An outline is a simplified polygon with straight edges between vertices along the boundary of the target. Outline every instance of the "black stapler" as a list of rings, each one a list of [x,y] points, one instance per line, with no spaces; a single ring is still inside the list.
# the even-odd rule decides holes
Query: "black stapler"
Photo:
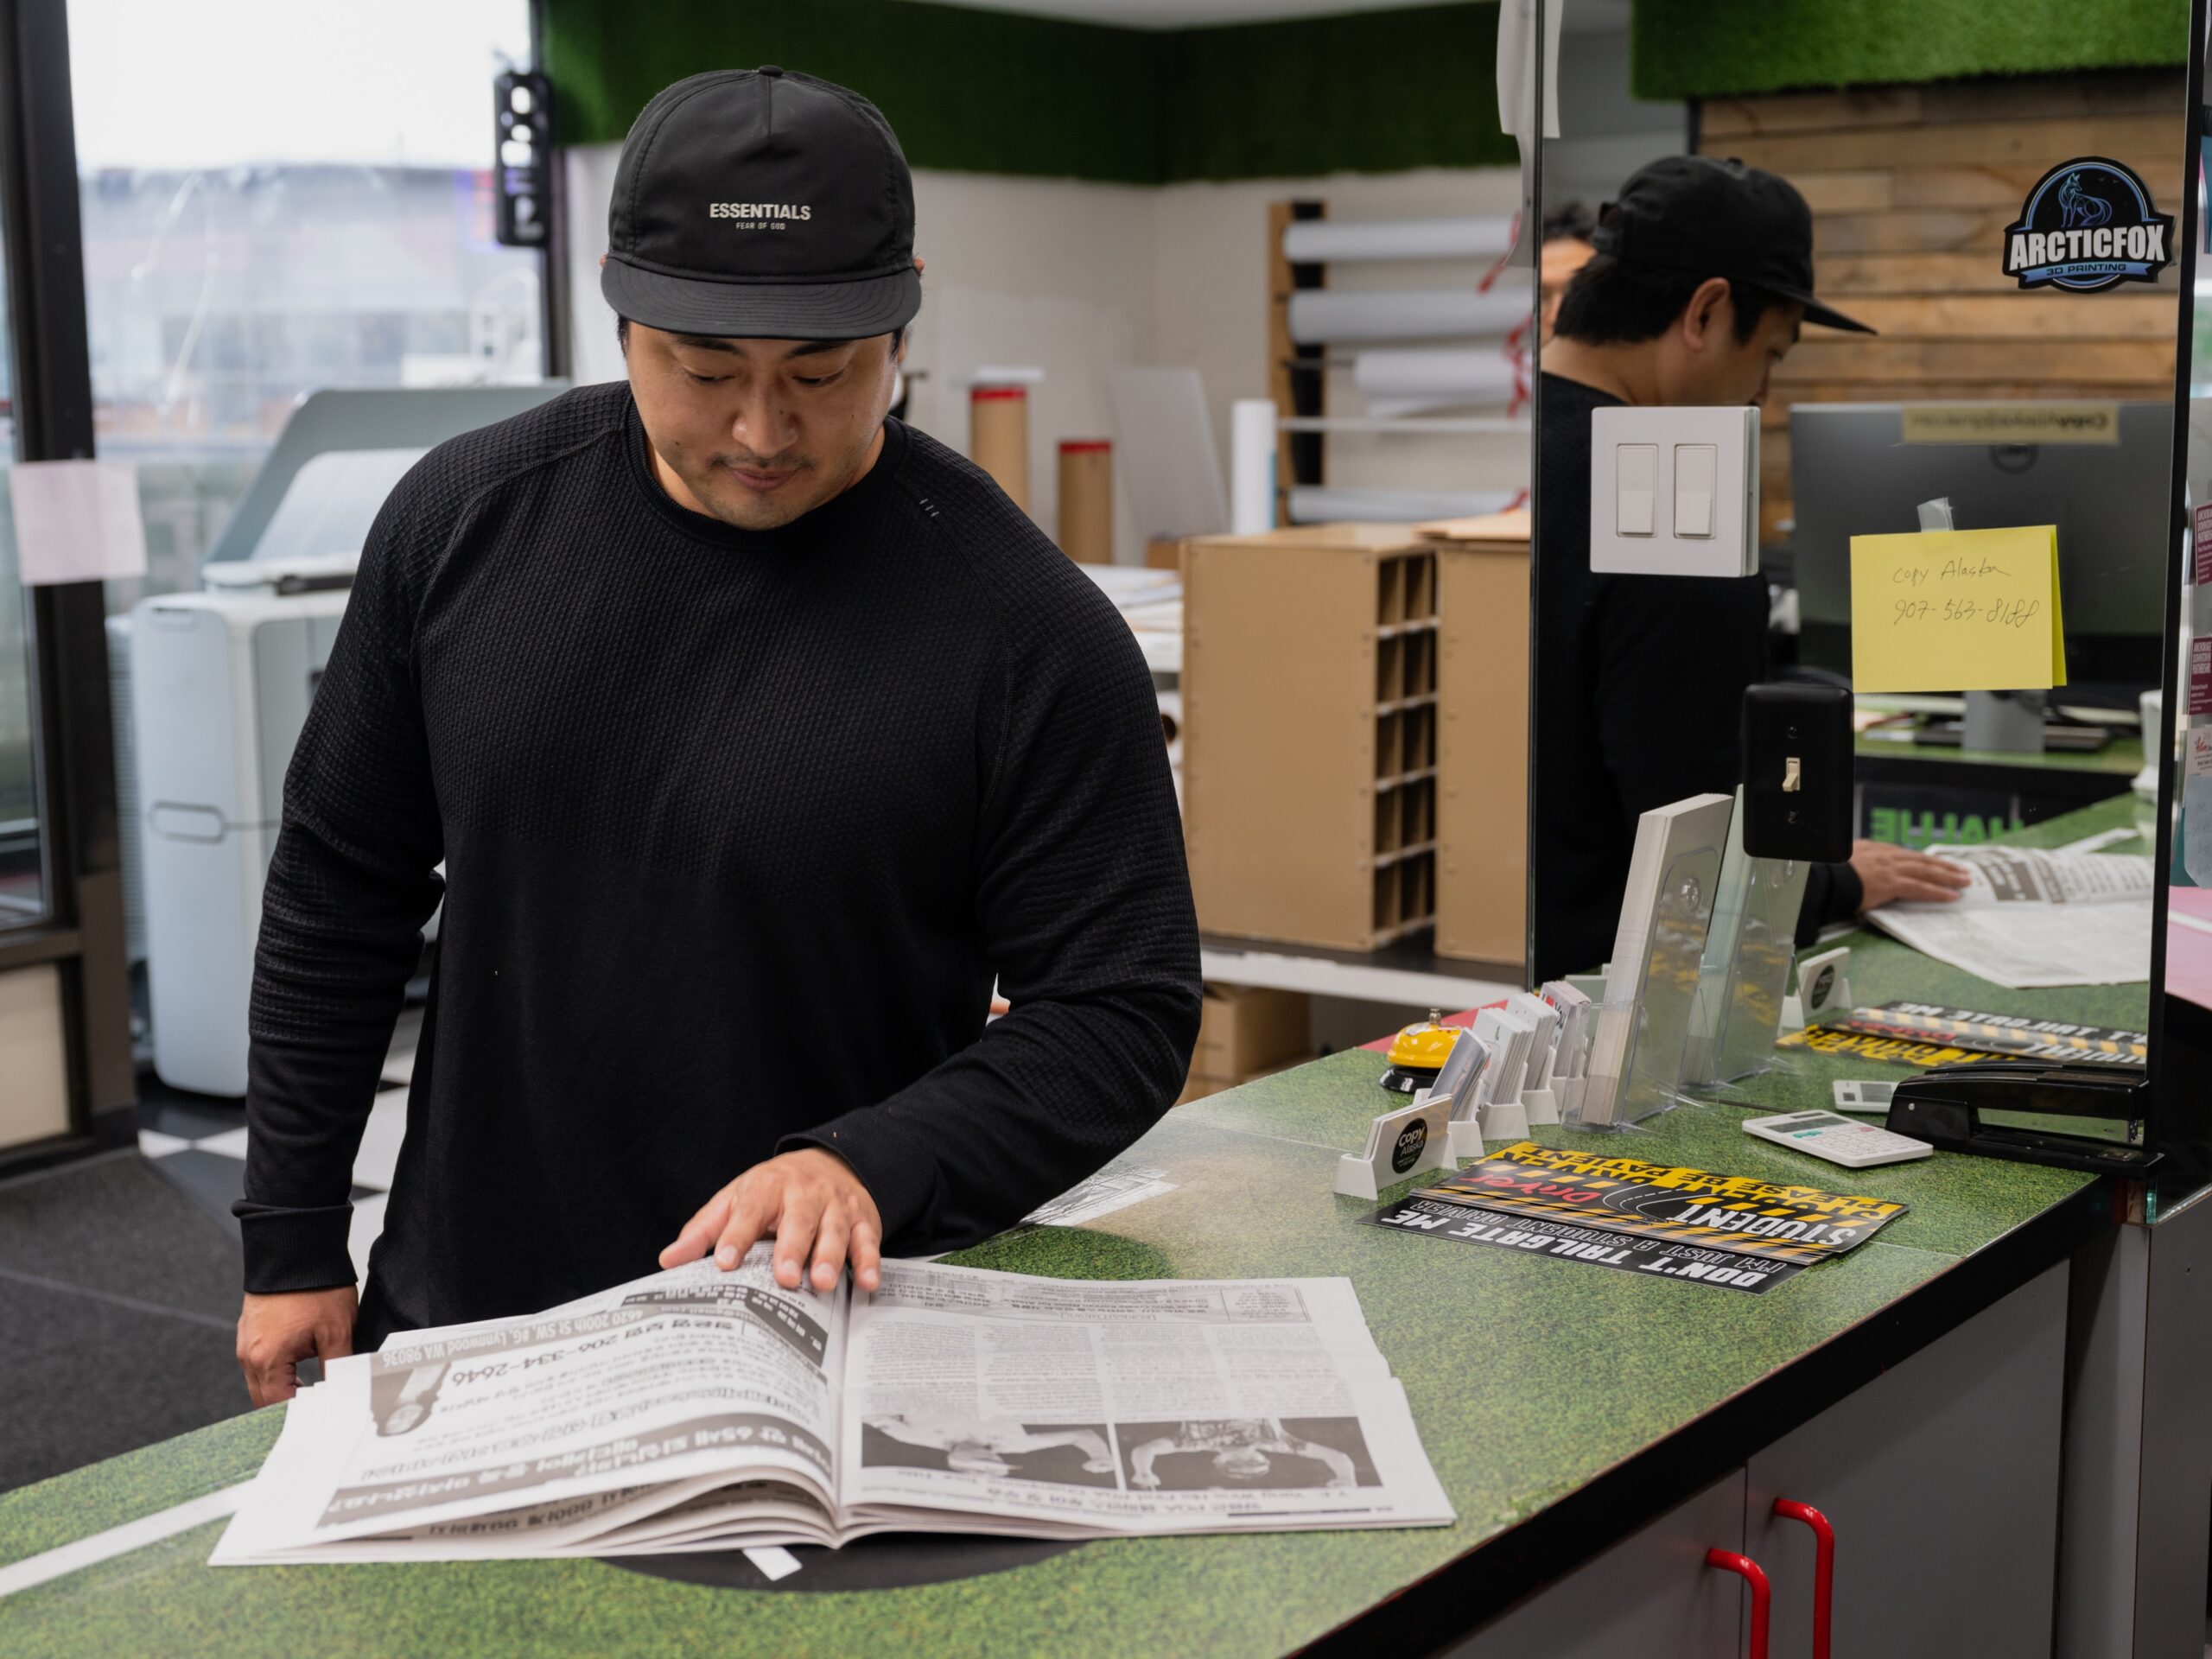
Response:
[[[2028,1058],[1952,1064],[1935,1066],[1896,1085],[1886,1122],[1888,1130],[1947,1149],[2084,1171],[2134,1176],[2147,1173],[2163,1159],[2163,1152],[2136,1144],[2041,1128],[1982,1123],[1980,1114],[1992,1111],[2134,1122],[2148,1116],[2148,1078],[2143,1065],[2052,1064]]]

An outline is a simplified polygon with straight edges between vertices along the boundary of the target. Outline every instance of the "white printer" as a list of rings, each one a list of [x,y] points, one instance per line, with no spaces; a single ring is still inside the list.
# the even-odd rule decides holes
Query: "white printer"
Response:
[[[217,591],[144,599],[132,611],[131,681],[155,1070],[172,1087],[235,1096],[246,1091],[247,1006],[265,878],[280,827],[283,777],[340,626],[354,558],[238,564],[210,572]]]

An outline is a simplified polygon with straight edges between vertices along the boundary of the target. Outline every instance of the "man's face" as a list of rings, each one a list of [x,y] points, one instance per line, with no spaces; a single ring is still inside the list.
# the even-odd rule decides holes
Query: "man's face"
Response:
[[[1763,311],[1748,340],[1738,339],[1734,311],[1725,281],[1717,280],[1702,287],[1667,337],[1659,359],[1662,400],[1669,404],[1715,406],[1745,405],[1764,401],[1771,372],[1797,341],[1802,321],[1802,307],[1793,303],[1770,304]]]
[[[888,335],[837,341],[714,338],[671,333],[632,323],[626,349],[629,381],[651,444],[664,466],[661,481],[678,504],[744,530],[769,530],[786,524],[849,487],[872,465],[893,396],[898,362]]]

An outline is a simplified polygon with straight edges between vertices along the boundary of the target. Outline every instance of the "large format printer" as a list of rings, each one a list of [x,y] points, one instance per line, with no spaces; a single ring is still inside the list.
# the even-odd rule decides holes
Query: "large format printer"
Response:
[[[202,569],[204,592],[149,597],[108,625],[116,679],[118,756],[124,797],[126,907],[134,936],[143,930],[155,1071],[169,1086],[232,1096],[246,1088],[247,1008],[265,877],[280,827],[283,778],[337,632],[354,568],[372,521],[393,483],[435,442],[524,410],[559,393],[563,382],[533,386],[318,392],[302,402]]]

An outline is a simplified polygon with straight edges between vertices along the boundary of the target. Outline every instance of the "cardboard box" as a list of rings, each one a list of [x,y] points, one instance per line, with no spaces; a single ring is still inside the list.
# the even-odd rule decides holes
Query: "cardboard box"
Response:
[[[1440,617],[1436,954],[1510,967],[1515,979],[1526,956],[1529,736],[1529,563],[1525,515],[1521,515],[1521,535],[1440,543],[1438,553]]]
[[[1306,993],[1209,983],[1205,986],[1202,1021],[1191,1069],[1193,1073],[1217,1078],[1240,1079],[1306,1051],[1309,1042],[1310,999]]]
[[[1190,868],[1202,928],[1218,933],[1363,952],[1432,925],[1434,901],[1438,632],[1435,547],[1402,525],[1327,524],[1190,540],[1185,550],[1184,808]]]

